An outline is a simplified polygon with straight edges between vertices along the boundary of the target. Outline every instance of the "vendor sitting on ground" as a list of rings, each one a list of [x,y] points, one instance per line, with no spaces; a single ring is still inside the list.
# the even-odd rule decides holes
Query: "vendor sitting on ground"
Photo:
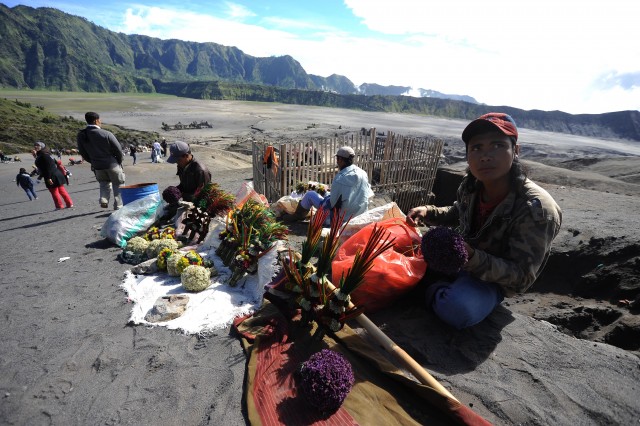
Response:
[[[177,164],[177,174],[181,182],[177,187],[181,192],[183,201],[192,201],[195,193],[203,186],[211,181],[211,173],[205,165],[197,161],[192,154],[188,144],[181,141],[177,141],[170,145],[170,155],[167,161],[168,163]]]
[[[432,205],[416,207],[410,210],[406,218],[408,225],[441,225],[457,228],[463,238],[468,259],[457,274],[438,279],[427,288],[427,303],[441,320],[460,330],[483,321],[505,297],[526,291],[540,274],[549,256],[551,243],[558,233],[561,225],[562,212],[549,193],[527,178],[519,159],[518,131],[514,120],[505,113],[488,113],[471,122],[463,131],[462,138],[466,146],[468,169],[457,191],[457,199],[452,206],[438,207]],[[424,277],[429,278],[431,266]]]
[[[351,147],[347,146],[343,146],[336,151],[336,161],[340,170],[333,180],[331,187],[331,196],[328,201],[328,207],[332,209],[339,209],[341,214],[344,213],[344,217],[345,221],[361,214],[368,210],[369,199],[374,196],[374,194],[368,181],[368,176],[366,172],[357,166],[353,164],[355,153]]]

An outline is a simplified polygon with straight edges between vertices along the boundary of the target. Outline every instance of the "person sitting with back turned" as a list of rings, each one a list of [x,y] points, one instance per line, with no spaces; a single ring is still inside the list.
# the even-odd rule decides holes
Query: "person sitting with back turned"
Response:
[[[374,196],[374,194],[368,181],[367,173],[353,163],[355,156],[354,150],[348,146],[343,146],[336,151],[336,161],[340,170],[335,177],[331,185],[331,195],[325,201],[325,205],[332,209],[338,209],[345,214],[345,220],[360,215],[368,210],[369,199]]]
[[[192,201],[195,193],[206,184],[211,181],[211,173],[205,165],[197,161],[192,154],[188,144],[181,141],[176,141],[169,146],[170,155],[166,162],[177,165],[177,174],[180,180],[180,184],[176,187],[181,191],[183,201]]]
[[[419,224],[455,227],[463,237],[468,259],[460,271],[450,279],[436,281],[427,288],[427,303],[440,319],[458,329],[475,325],[487,317],[504,298],[526,291],[540,274],[548,258],[551,244],[559,231],[562,219],[561,210],[549,193],[527,178],[519,159],[518,131],[514,120],[505,113],[488,113],[471,122],[463,131],[462,138],[466,146],[468,169],[457,191],[457,199],[453,206],[441,207],[431,205],[412,208],[405,219],[412,227]],[[426,279],[431,272],[427,269]]]

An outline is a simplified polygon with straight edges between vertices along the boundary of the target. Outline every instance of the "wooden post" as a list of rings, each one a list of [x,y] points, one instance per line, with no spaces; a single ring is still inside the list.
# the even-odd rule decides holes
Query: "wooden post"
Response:
[[[401,363],[417,378],[419,382],[432,388],[442,395],[459,403],[458,399],[456,398],[432,376],[416,361],[393,341],[369,319],[363,313],[354,318],[386,351],[392,355]],[[336,291],[336,287],[326,279],[325,284],[330,292]],[[348,309],[356,308],[350,300]]]

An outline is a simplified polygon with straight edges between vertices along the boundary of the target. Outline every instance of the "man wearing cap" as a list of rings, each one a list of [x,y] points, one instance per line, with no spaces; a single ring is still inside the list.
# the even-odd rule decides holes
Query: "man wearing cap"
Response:
[[[180,141],[176,141],[169,147],[170,155],[166,162],[177,165],[177,174],[180,180],[180,184],[176,187],[181,191],[183,201],[192,201],[196,191],[206,184],[210,182],[211,178],[211,174],[207,167],[196,160],[192,154],[187,143]]]
[[[345,220],[363,213],[367,211],[370,198],[375,196],[368,181],[368,177],[366,172],[352,163],[356,154],[350,146],[343,146],[336,151],[336,160],[339,170],[332,183],[331,188],[331,194],[328,200],[331,209],[337,208],[345,214]]]
[[[125,182],[125,176],[122,165],[124,155],[120,144],[114,135],[110,132],[101,128],[101,122],[99,114],[95,112],[88,112],[84,115],[88,126],[77,134],[77,144],[79,152],[83,159],[90,163],[100,187],[100,196],[99,201],[102,208],[108,208],[111,194],[113,191],[114,203],[114,210],[118,210],[123,205],[119,187]]]
[[[468,169],[459,187],[454,205],[445,207],[423,206],[410,210],[406,220],[409,225],[441,225],[455,227],[464,237],[468,260],[455,277],[438,277],[428,269],[424,279],[434,282],[427,288],[427,303],[440,319],[458,329],[469,327],[482,321],[506,297],[525,292],[540,274],[548,258],[551,244],[561,228],[562,211],[549,193],[527,178],[519,159],[518,131],[514,119],[503,113],[488,113],[471,122],[463,131],[462,138],[466,146]]]

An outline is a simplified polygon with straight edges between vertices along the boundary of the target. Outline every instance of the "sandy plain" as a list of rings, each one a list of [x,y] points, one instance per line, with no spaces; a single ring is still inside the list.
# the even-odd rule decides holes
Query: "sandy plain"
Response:
[[[11,163],[0,165],[2,194],[0,228],[3,244],[0,274],[5,296],[0,300],[2,346],[0,350],[0,420],[7,424],[245,424],[242,393],[245,357],[238,341],[226,331],[205,336],[186,336],[160,328],[127,326],[130,305],[118,286],[128,266],[115,260],[119,250],[99,237],[99,229],[110,213],[97,207],[98,187],[87,165],[71,166],[74,175],[69,190],[77,207],[56,212],[47,191],[39,187],[40,199],[31,203],[12,180],[21,164]],[[581,403],[567,409],[566,416],[552,415],[553,404],[545,408],[544,398],[530,398],[534,409],[524,412],[464,386],[464,379],[437,367],[436,371],[486,418],[496,424],[544,424],[555,419],[559,425],[574,417],[581,424],[615,423],[627,424],[640,416],[640,402],[626,394],[638,391],[640,335],[638,278],[640,263],[640,177],[640,142],[592,139],[522,129],[520,141],[531,177],[551,192],[563,210],[563,229],[554,243],[553,255],[543,275],[530,292],[504,302],[505,311],[541,322],[554,324],[557,333],[595,342],[625,368],[636,365],[616,390],[601,393],[606,401],[615,398],[623,409],[592,413]],[[446,167],[457,172],[464,169],[463,146],[459,138],[466,121],[398,114],[370,113],[326,108],[227,101],[201,101],[157,95],[150,96],[71,94],[62,98],[54,93],[18,92],[4,96],[27,100],[60,115],[71,115],[81,120],[86,110],[99,111],[105,123],[158,132],[169,141],[180,139],[196,145],[196,155],[208,164],[216,181],[231,192],[251,176],[250,158],[243,155],[253,140],[280,141],[341,136],[367,127],[414,136],[433,135],[447,139]],[[142,155],[139,164],[132,167],[130,156],[124,161],[128,184],[155,181],[163,187],[176,182],[173,165],[152,163]],[[161,123],[187,122],[205,120],[213,124],[213,129],[161,132]],[[545,397],[558,397],[551,389]],[[231,148],[233,155],[220,153]]]

